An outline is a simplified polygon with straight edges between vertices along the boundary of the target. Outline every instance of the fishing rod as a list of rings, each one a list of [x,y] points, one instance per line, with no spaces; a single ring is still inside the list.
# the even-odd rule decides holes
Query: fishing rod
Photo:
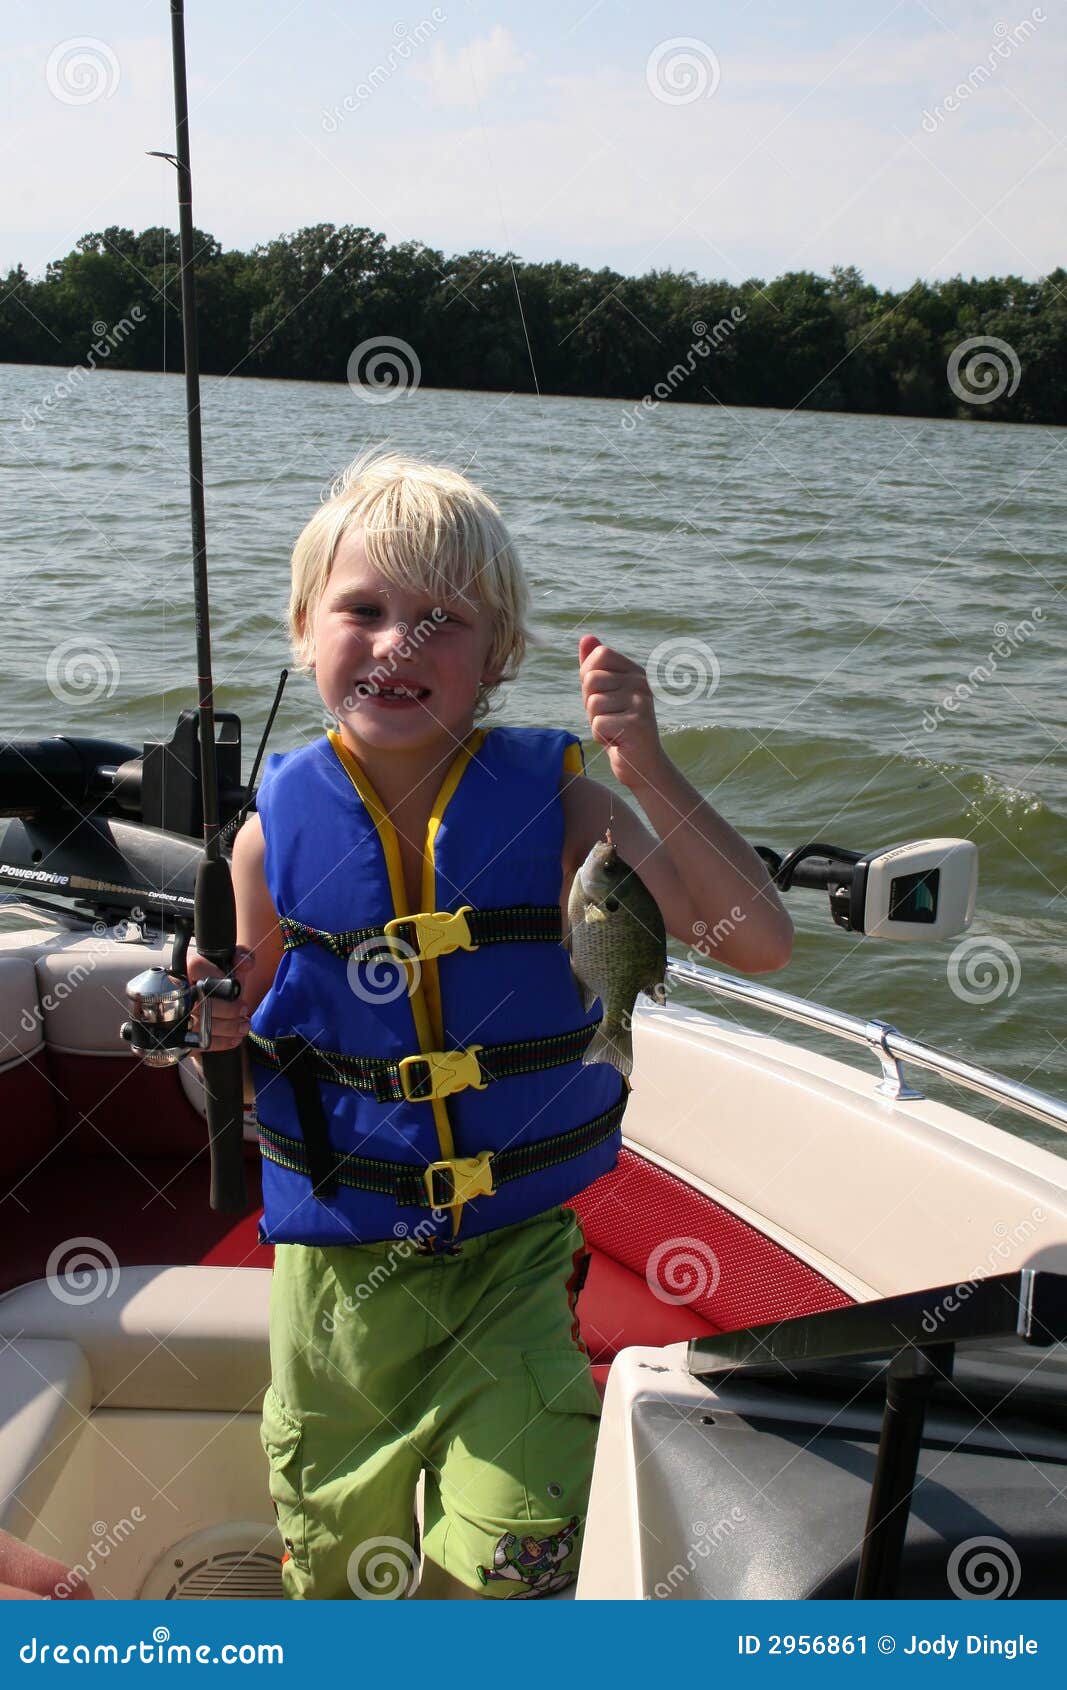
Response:
[[[201,1052],[211,1165],[210,1208],[236,1214],[247,1208],[243,1145],[244,1084],[242,1050],[210,1052],[211,997],[237,998],[241,986],[229,976],[236,944],[236,911],[230,866],[222,850],[210,636],[193,224],[183,0],[170,0],[176,139],[176,154],[157,153],[175,166],[178,182],[180,274],[186,401],[198,683],[198,721],[204,845],[196,876],[193,925],[199,954],[221,970],[223,977],[191,985],[185,968],[190,931],[188,919],[177,924],[171,972],[150,968],[127,985],[132,1019],[123,1026],[123,1036],[150,1064],[173,1065],[196,1047]],[[199,1002],[201,1018],[200,1036],[189,1031],[189,1014]]]

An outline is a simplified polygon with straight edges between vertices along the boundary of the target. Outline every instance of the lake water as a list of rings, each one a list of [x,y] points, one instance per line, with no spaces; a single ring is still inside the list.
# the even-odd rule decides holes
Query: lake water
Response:
[[[825,893],[787,895],[798,936],[792,963],[767,983],[900,1028],[1063,1097],[1067,1092],[1063,975],[1067,954],[1066,569],[1063,556],[1067,430],[669,405],[637,416],[622,403],[422,390],[374,407],[347,387],[211,378],[204,383],[208,537],[217,704],[241,712],[249,765],[287,649],[283,628],[290,544],[329,480],[358,449],[383,441],[471,470],[504,508],[530,576],[541,635],[496,720],[584,729],[589,773],[607,779],[605,757],[589,740],[577,678],[578,634],[589,631],[645,663],[664,643],[679,661],[658,712],[669,755],[745,837],[783,851],[813,838],[859,849],[930,835],[968,836],[980,847],[979,907],[968,950],[951,962],[957,944],[890,945],[844,934],[830,923]],[[0,589],[6,609],[0,731],[8,738],[64,731],[140,740],[169,733],[180,707],[196,703],[182,382],[176,377],[98,371],[41,409],[63,372],[9,365],[0,369],[0,446],[7,492],[0,546]],[[271,744],[282,751],[318,731],[323,709],[310,682],[291,680]],[[1066,1150],[1062,1135],[1030,1125],[1028,1135]],[[1014,1118],[976,1103],[977,1111],[1010,1126]],[[856,1047],[820,1046],[859,1060]]]

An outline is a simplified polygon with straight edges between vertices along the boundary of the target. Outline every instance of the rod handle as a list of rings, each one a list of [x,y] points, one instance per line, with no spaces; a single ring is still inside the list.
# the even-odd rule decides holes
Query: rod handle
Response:
[[[248,1205],[245,1175],[243,1133],[244,1109],[244,1079],[242,1053],[240,1047],[229,1051],[203,1052],[201,1059],[206,1101],[210,1158],[210,1206],[214,1211],[229,1214],[244,1213]],[[199,954],[226,973],[231,969],[236,941],[236,910],[229,862],[222,856],[213,859],[203,858],[198,867],[195,891],[195,930]]]

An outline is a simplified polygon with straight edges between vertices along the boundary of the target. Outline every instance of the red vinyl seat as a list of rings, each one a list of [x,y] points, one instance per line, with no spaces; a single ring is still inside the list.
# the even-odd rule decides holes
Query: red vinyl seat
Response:
[[[620,1348],[631,1346],[656,1346],[714,1333],[718,1328],[691,1308],[666,1304],[656,1298],[644,1277],[600,1250],[593,1249],[586,1282],[577,1301],[581,1337],[594,1364],[609,1364]]]
[[[815,1270],[703,1192],[625,1147],[615,1168],[572,1200],[592,1255],[587,1280],[578,1300],[579,1327],[597,1373],[606,1368],[620,1349],[634,1345],[653,1346],[848,1305],[851,1299]]]

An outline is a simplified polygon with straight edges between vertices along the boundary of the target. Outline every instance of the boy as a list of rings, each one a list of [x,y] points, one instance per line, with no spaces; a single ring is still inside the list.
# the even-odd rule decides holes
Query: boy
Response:
[[[583,773],[579,740],[555,728],[476,728],[496,688],[515,676],[526,648],[528,596],[522,572],[497,508],[462,475],[390,454],[355,461],[307,525],[294,548],[289,623],[297,663],[311,672],[338,729],[298,751],[268,760],[255,814],[238,833],[233,853],[242,997],[215,1007],[214,1049],[245,1043],[253,1062],[264,1171],[262,1239],[276,1244],[271,1313],[272,1382],[265,1396],[262,1434],[284,1544],[283,1587],[291,1598],[403,1595],[418,1564],[412,1500],[423,1469],[426,1558],[480,1596],[539,1596],[575,1580],[599,1407],[574,1312],[585,1242],[567,1199],[615,1164],[628,1085],[610,1065],[580,1062],[600,1012],[584,1010],[562,943],[571,878],[610,821],[621,855],[640,872],[674,936],[687,944],[735,903],[745,912],[719,948],[723,960],[750,973],[783,966],[791,949],[791,925],[759,858],[679,773],[661,747],[644,669],[588,634],[578,642],[579,680],[591,733],[656,830]]]

